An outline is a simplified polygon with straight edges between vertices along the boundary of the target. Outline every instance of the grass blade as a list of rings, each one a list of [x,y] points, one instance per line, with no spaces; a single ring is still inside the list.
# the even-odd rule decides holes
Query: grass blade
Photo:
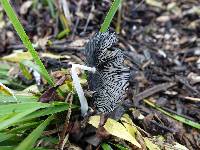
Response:
[[[38,66],[31,61],[29,60],[24,60],[19,63],[27,67],[31,68],[35,71],[37,71],[40,75],[44,77],[44,79],[48,81],[49,79],[48,80],[49,76],[50,75],[48,75]]]
[[[12,146],[0,146],[0,149],[3,150],[13,150],[15,148]]]
[[[109,27],[112,20],[117,10],[121,3],[121,0],[114,0],[114,3],[113,1],[112,5],[107,14],[101,27],[100,32],[106,32],[108,28]]]
[[[102,143],[101,146],[103,150],[112,150],[111,146],[110,145],[106,143]]]
[[[9,127],[16,122],[25,116],[37,110],[38,109],[40,108],[31,108],[33,109],[29,109],[23,112],[21,112],[17,114],[11,118],[8,119],[0,123],[0,130],[1,130],[5,129]]]
[[[38,98],[34,96],[20,95],[15,95],[19,102],[21,103],[28,102],[26,103],[31,102],[37,102],[38,100]],[[0,105],[8,103],[16,103],[16,101],[12,96],[4,95],[0,93]]]
[[[11,134],[9,133],[14,134],[15,132],[15,134],[19,133],[23,131],[23,132],[27,130],[29,130],[33,128],[36,128],[39,124],[43,122],[44,121],[38,121],[36,122],[32,122],[28,123],[18,124],[20,125],[16,127],[11,129],[8,133]]]
[[[44,108],[46,107],[50,107],[51,105],[47,103],[35,102],[27,102],[29,103],[25,103],[9,104],[0,105],[0,116],[6,115],[14,112],[17,113],[18,113],[31,109],[35,108],[36,109]]]
[[[28,115],[21,119],[20,122],[29,120],[34,118],[38,118],[39,117],[48,115],[53,114],[64,111],[68,110],[69,106],[68,104],[63,102],[59,102],[59,105],[54,105],[51,107],[39,110]],[[73,108],[71,109],[75,108],[77,107],[73,105],[71,108]]]
[[[147,100],[144,100],[145,103],[158,110],[166,115],[167,115],[183,123],[198,129],[200,129],[200,124],[191,120],[188,119],[181,116],[179,116],[175,114],[170,113],[166,111],[159,106]]]
[[[0,142],[7,140],[15,136],[15,134],[10,134],[4,133],[0,133]]]
[[[21,39],[24,45],[31,54],[33,58],[36,63],[40,68],[46,76],[47,77],[47,81],[52,87],[54,84],[54,83],[44,66],[38,55],[38,54],[33,47],[31,43],[22,26],[19,20],[18,19],[16,14],[10,4],[8,0],[0,0],[1,3],[7,15],[12,23],[14,27]]]
[[[53,0],[46,0],[48,4],[50,11],[52,17],[55,18],[56,16],[55,9],[54,8],[54,4]]]
[[[21,63],[19,63],[19,67],[22,72],[23,76],[28,80],[31,80],[33,78],[31,74],[27,68]]]
[[[49,123],[54,119],[53,115],[49,117],[34,130],[23,140],[15,150],[28,150],[33,148],[34,144],[41,135],[44,130]]]

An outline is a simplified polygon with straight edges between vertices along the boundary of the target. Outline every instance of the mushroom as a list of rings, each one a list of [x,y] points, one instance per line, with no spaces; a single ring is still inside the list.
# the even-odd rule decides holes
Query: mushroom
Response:
[[[88,79],[89,81],[89,87],[91,91],[94,91],[93,97],[94,99],[94,106],[96,107],[96,111],[99,113],[109,113],[119,106],[121,102],[123,102],[124,97],[129,84],[129,79],[130,73],[129,68],[125,67],[124,64],[124,58],[122,50],[116,47],[115,46],[118,40],[115,33],[112,33],[109,31],[103,33],[99,32],[94,35],[89,41],[86,45],[85,49],[86,61],[87,66],[96,68],[96,69],[95,73],[89,73]]]
[[[86,63],[87,66],[75,64],[72,64],[72,68],[71,70],[73,82],[79,97],[81,108],[82,115],[86,114],[88,110],[88,104],[76,73],[75,68],[79,67],[78,68],[89,71],[88,76],[89,89],[94,92],[93,94],[94,104],[97,113],[102,113],[104,114],[109,113],[116,109],[123,101],[125,96],[126,90],[128,88],[129,82],[130,73],[129,68],[124,66],[124,58],[122,50],[116,47],[114,47],[118,40],[114,32],[107,31],[103,33],[99,32],[94,35],[89,41],[86,45],[85,49]]]

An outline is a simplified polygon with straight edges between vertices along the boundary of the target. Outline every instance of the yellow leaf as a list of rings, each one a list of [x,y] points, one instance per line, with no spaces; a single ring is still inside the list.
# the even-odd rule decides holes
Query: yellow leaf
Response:
[[[12,96],[12,92],[11,94],[10,90],[8,90],[8,88],[4,85],[1,83],[0,84],[0,92],[1,92],[6,95]]]
[[[145,144],[149,149],[150,150],[158,150],[162,149],[169,150],[189,150],[189,149],[182,145],[176,142],[169,142],[166,140],[165,139],[163,136],[154,136],[150,138],[145,137],[144,139],[145,143]]]
[[[120,120],[129,124],[133,126],[134,125],[131,119],[128,114],[124,114]]]
[[[89,122],[87,122],[96,128],[98,128],[100,120],[100,116],[98,115],[94,115],[96,116],[92,116],[89,118]]]
[[[67,58],[65,59],[70,59],[71,57],[67,55],[56,55],[52,53],[40,53],[41,57],[46,57],[54,59],[62,59]]]
[[[123,139],[130,142],[140,148],[141,148],[141,146],[136,140],[128,131],[122,124],[114,120],[109,118],[105,124],[104,127],[106,130],[106,131],[115,136]]]
[[[146,137],[142,138],[144,139],[146,145],[149,150],[162,150],[158,147],[160,146],[158,146],[151,141]]]
[[[135,138],[138,131],[136,127],[134,127],[134,125],[131,119],[128,114],[124,114],[120,120],[122,121],[122,123],[130,134]]]
[[[25,59],[28,60],[32,60],[32,57],[30,53],[28,52],[24,52],[18,51],[16,52],[15,52],[9,55],[2,57],[1,59],[9,62],[13,62],[18,63]]]
[[[135,138],[137,133],[137,128],[127,123],[123,123],[123,124],[129,133]]]
[[[189,149],[185,147],[186,146],[180,144],[176,142],[172,143],[175,145],[173,145],[175,150],[189,150]],[[165,149],[167,150],[167,148]],[[169,148],[168,150],[170,150]]]
[[[23,90],[24,91],[17,92],[18,96],[19,94],[22,95],[27,95],[32,96],[34,92],[35,93],[39,93],[40,92],[37,85],[35,84],[36,85],[32,85]]]
[[[112,119],[108,118],[108,119],[104,126],[103,126],[108,133],[112,135],[125,140],[133,144],[139,148],[141,148],[141,146],[132,135],[133,134],[129,133],[128,129],[120,123]],[[100,118],[100,116],[93,116],[91,117],[90,118],[89,123],[93,125],[93,126],[97,128],[99,124]]]
[[[0,82],[0,92],[1,92],[6,95],[13,96],[13,97],[17,102],[17,99],[12,91],[7,87]]]

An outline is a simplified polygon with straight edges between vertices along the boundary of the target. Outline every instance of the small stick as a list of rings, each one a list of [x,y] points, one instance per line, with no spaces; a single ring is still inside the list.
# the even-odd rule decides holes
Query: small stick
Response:
[[[66,101],[70,102],[69,103],[69,107],[65,121],[63,128],[63,130],[61,134],[59,145],[60,150],[63,150],[66,143],[68,139],[68,133],[67,132],[69,123],[70,118],[71,114],[72,110],[71,112],[71,107],[73,99],[73,95],[70,93],[69,93],[66,99]],[[67,134],[66,136],[66,132]]]
[[[148,89],[147,89],[144,91],[138,94],[134,97],[134,100],[136,104],[139,104],[139,101],[152,95],[161,91],[167,90],[167,89],[172,87],[176,85],[176,83],[174,82],[169,82],[165,83],[162,83],[154,86]]]

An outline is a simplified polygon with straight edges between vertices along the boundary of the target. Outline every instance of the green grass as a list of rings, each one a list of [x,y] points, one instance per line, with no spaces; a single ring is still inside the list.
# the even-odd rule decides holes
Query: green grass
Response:
[[[51,115],[34,130],[23,140],[15,150],[28,150],[32,149],[34,145],[37,140],[41,135],[46,127],[54,118],[54,117],[55,116]]]
[[[198,123],[183,117],[172,113],[166,111],[159,106],[147,100],[144,100],[145,103],[161,112],[165,114],[166,115],[170,116],[171,118],[175,118],[174,119],[179,121],[190,126],[195,128],[200,129],[200,124]]]
[[[39,108],[32,108],[30,109],[29,109],[25,111],[18,113],[17,114],[12,116],[12,117],[5,120],[1,122],[0,123],[0,131],[9,127],[13,125],[12,124],[16,123],[16,122],[25,116],[29,114],[30,114],[38,109]]]
[[[109,10],[107,14],[101,27],[100,32],[106,32],[108,29],[113,18],[121,3],[121,0],[114,0],[114,3],[113,1],[112,5]]]
[[[31,54],[35,62],[40,68],[40,69],[45,75],[47,82],[52,86],[54,85],[54,83],[52,79],[48,73],[36,51],[33,47],[31,42],[30,41],[21,24],[15,12],[10,4],[8,0],[0,0],[1,3],[6,13],[13,25],[15,29],[18,34],[24,45]]]
[[[10,142],[18,140],[17,145],[15,142],[13,149],[17,146],[18,145],[17,149],[27,149],[34,146],[35,142],[41,137],[41,134],[53,118],[51,118],[52,115],[55,115],[60,112],[64,112],[64,111],[68,110],[69,106],[67,103],[63,102],[44,103],[38,102],[38,99],[34,98],[34,102],[29,99],[34,97],[30,96],[23,96],[23,100],[18,103],[11,103],[8,99],[12,97],[4,95],[8,101],[0,105],[0,146],[5,145],[2,143],[10,143]],[[42,120],[46,117],[45,116],[49,117],[50,115],[50,119],[49,118],[44,121]],[[74,106],[70,107],[73,109],[78,107]],[[30,133],[28,132],[33,129],[34,130]],[[23,139],[26,134],[27,138]],[[19,100],[20,100],[21,96],[18,96]],[[10,147],[14,144],[9,144]]]

